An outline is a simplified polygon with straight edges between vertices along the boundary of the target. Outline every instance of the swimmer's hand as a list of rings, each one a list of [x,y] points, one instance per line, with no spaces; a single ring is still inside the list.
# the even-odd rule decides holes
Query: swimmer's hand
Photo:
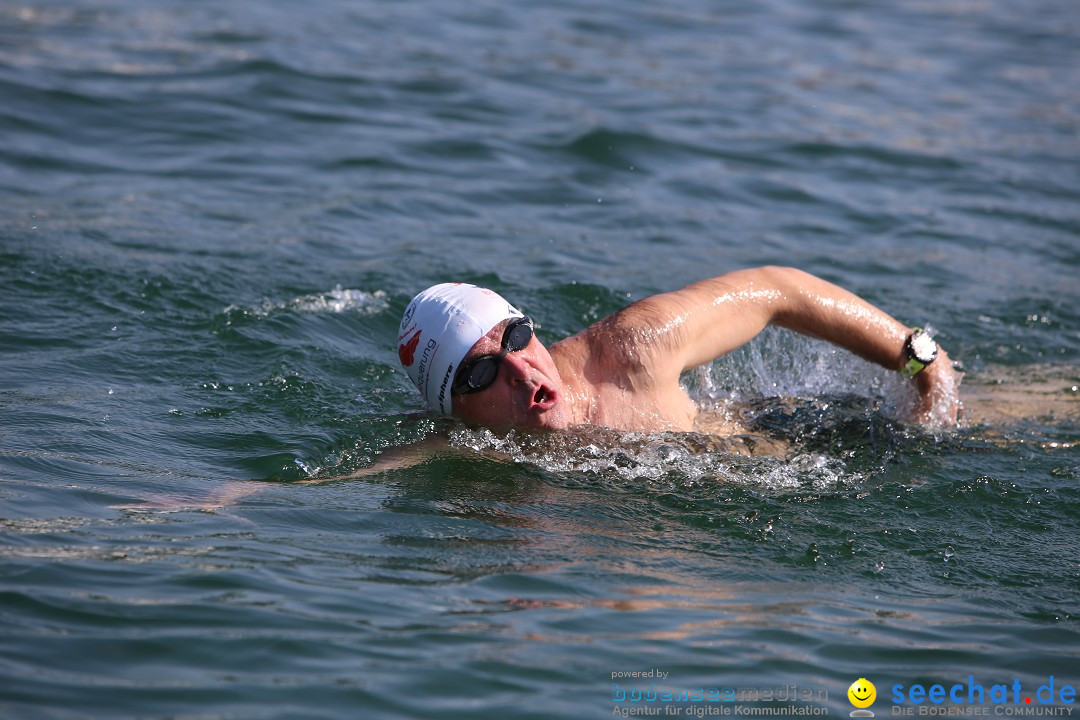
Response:
[[[919,393],[919,400],[916,407],[914,420],[927,425],[946,427],[956,427],[961,407],[959,392],[962,375],[954,370],[950,359],[945,351],[941,348],[935,361],[918,374],[915,379]]]
[[[113,509],[138,512],[167,513],[190,511],[215,512],[233,504],[244,497],[261,491],[266,486],[265,482],[242,480],[231,480],[205,497],[181,493],[158,493],[144,498],[141,502],[113,505],[109,507]]]

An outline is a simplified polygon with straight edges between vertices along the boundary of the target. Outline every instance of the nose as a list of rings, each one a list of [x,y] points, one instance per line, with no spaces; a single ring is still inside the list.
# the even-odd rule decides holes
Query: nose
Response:
[[[509,353],[503,358],[501,372],[505,373],[508,381],[513,385],[517,385],[527,380],[529,373],[530,365],[522,353]]]

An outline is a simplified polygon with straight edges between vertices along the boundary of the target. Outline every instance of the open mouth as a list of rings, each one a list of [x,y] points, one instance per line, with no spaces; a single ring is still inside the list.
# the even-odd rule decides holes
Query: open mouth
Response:
[[[531,405],[535,408],[546,410],[555,405],[556,395],[550,388],[540,384],[534,391],[531,398]]]

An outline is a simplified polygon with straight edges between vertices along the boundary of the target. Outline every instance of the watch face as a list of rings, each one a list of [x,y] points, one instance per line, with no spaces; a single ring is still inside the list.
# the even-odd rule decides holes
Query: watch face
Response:
[[[910,339],[910,345],[912,353],[916,359],[925,364],[927,364],[935,358],[937,353],[937,344],[927,333],[919,331],[914,333]]]

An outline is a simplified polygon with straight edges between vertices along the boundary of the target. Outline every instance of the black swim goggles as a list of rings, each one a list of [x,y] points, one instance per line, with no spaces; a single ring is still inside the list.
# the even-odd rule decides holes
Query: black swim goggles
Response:
[[[482,391],[491,385],[497,377],[499,365],[507,353],[521,351],[527,347],[533,336],[533,321],[528,317],[521,317],[513,320],[506,326],[502,339],[500,352],[496,354],[488,354],[477,357],[463,364],[456,374],[452,390],[454,394],[465,394]]]

